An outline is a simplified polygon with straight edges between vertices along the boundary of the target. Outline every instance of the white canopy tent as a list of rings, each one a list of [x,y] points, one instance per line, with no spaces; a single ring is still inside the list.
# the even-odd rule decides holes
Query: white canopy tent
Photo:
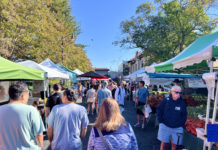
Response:
[[[83,72],[78,69],[73,70],[74,73],[78,75],[80,75],[85,74]]]
[[[47,72],[47,78],[50,79],[69,79],[69,75],[68,77],[67,75],[55,70],[42,65],[30,60],[25,60],[27,61],[20,62],[18,63],[24,66],[36,69],[41,70],[45,72]]]

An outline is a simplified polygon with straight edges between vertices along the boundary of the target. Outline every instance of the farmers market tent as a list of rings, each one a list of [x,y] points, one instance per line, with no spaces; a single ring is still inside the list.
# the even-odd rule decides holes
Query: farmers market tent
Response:
[[[25,61],[17,63],[20,64],[24,66],[36,69],[41,70],[45,72],[47,72],[47,78],[50,79],[68,79],[68,76],[64,74],[53,69],[49,68],[45,66],[43,66],[35,62],[30,60],[27,60]]]
[[[101,78],[91,78],[93,79],[104,80],[108,80],[111,79],[106,76],[99,74],[103,77]]]
[[[85,74],[83,72],[78,69],[76,69],[72,71],[78,75],[80,75]]]
[[[48,58],[39,64],[43,65],[41,66],[46,66],[47,67],[55,70],[59,72],[60,72],[66,76],[66,79],[69,79],[69,75],[68,72],[67,72],[59,67],[53,62]]]
[[[105,78],[103,76],[93,71],[89,71],[91,72],[87,72],[79,76],[79,77],[83,77],[96,78]]]
[[[27,67],[21,65],[8,60],[3,58],[4,57],[0,57],[0,80],[23,80],[21,79],[28,80],[44,80],[45,78],[45,74],[44,72],[40,70],[34,69]]]
[[[137,75],[137,79],[138,81],[141,80],[145,81],[145,84],[148,85],[168,85],[172,84],[172,82],[176,79],[183,80],[187,79],[188,82],[190,78],[194,83],[199,82],[203,84],[202,79],[201,81],[201,76],[197,75],[184,74],[170,73],[142,73],[144,74],[139,74]]]
[[[77,81],[76,77],[76,73],[75,73],[71,70],[67,68],[61,64],[57,64],[57,66],[69,73],[71,82],[74,83],[78,82]]]
[[[125,76],[125,79],[128,79],[132,81],[135,81],[137,77],[137,75],[145,73],[145,68],[142,68],[138,70],[127,76]]]
[[[192,65],[200,63],[204,60],[208,60],[210,61],[212,57],[218,57],[218,32],[215,32],[215,33],[207,35],[200,37],[190,45],[183,51],[179,54],[173,58],[167,61],[153,66],[149,66],[144,69],[148,72],[159,72],[164,71],[177,69],[188,66],[192,66]]]

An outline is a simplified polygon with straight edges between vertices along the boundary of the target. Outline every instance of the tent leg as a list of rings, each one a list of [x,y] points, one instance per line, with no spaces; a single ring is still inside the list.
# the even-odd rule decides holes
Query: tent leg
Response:
[[[205,135],[207,135],[207,125],[209,121],[209,117],[210,107],[210,101],[211,101],[209,93],[208,92],[207,106],[206,116],[205,125]],[[206,144],[205,143],[207,142],[204,141],[204,145],[203,150],[206,150]]]
[[[206,115],[205,126],[205,135],[207,135],[207,125],[209,121],[210,106],[210,104],[211,98],[209,93],[208,91],[207,105]],[[210,63],[210,72],[213,72],[213,61],[208,62]],[[206,141],[204,141],[204,145],[203,150],[206,150]],[[211,143],[208,148],[208,150],[209,150],[211,146],[210,147]]]
[[[217,91],[218,87],[218,85],[216,82],[216,93],[214,105],[213,114],[212,120],[212,124],[215,124],[216,116],[217,109],[217,105],[218,101],[217,103],[218,99],[218,89]],[[209,150],[211,150],[212,144],[213,143],[210,143],[208,149]]]

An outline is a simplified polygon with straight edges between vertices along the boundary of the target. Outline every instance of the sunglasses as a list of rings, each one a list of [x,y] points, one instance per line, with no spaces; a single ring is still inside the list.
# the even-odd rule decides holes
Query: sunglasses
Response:
[[[179,94],[181,94],[183,92],[175,91],[174,92],[174,93]]]

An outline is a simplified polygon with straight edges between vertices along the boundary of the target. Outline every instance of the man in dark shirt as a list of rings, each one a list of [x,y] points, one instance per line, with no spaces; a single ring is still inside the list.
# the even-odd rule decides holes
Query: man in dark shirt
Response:
[[[61,90],[61,86],[58,84],[54,84],[53,88],[53,92],[54,92],[48,99],[46,103],[46,116],[47,118],[52,109],[55,105],[62,104],[61,96],[60,92]]]
[[[181,87],[178,86],[178,85],[171,87],[171,93],[169,96],[169,97],[164,98],[158,107],[157,112],[157,117],[160,124],[159,126],[158,137],[158,138],[161,142],[161,150],[164,150],[166,143],[172,143],[172,150],[176,150],[176,147],[178,143],[180,145],[182,142],[183,127],[185,124],[187,118],[187,114],[186,105],[184,101],[182,99],[180,95],[181,93]]]

